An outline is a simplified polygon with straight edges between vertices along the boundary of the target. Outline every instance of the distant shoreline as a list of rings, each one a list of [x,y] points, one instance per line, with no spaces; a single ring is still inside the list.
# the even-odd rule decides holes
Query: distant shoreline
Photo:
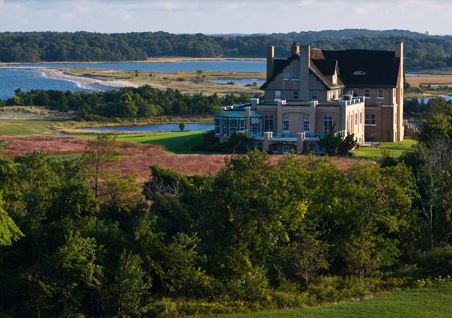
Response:
[[[28,62],[0,62],[0,67],[4,66],[19,65],[28,65],[51,64],[104,64],[135,63],[141,63],[145,62],[152,63],[173,63],[183,61],[265,61],[265,58],[236,57],[153,57],[145,60],[125,61],[50,61]]]

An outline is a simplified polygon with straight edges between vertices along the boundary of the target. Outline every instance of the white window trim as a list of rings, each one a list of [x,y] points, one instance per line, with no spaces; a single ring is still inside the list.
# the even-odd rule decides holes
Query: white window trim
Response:
[[[290,123],[289,118],[285,117],[283,119],[283,132],[285,133],[289,133],[290,131]],[[285,127],[286,129],[285,124],[287,122],[288,129],[286,131]]]
[[[371,115],[373,114],[367,114],[369,115],[368,119],[368,123],[366,123],[367,119],[365,117],[365,126],[369,126],[373,127],[377,126],[376,123],[376,115],[374,115],[375,120],[375,124],[370,123],[372,122],[372,118]]]
[[[384,95],[384,90],[377,90],[377,99],[379,99],[383,100],[385,98]],[[382,96],[379,96],[379,93],[382,92]]]
[[[286,72],[283,72],[283,80],[286,81],[290,80],[290,73]]]

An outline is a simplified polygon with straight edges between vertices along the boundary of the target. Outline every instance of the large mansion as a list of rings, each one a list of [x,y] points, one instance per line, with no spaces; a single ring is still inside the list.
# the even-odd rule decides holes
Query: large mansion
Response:
[[[403,42],[395,44],[395,51],[353,50],[343,50],[339,51],[325,50],[294,44],[291,49],[291,56],[283,59],[275,57],[275,47],[269,47],[267,57],[267,79],[262,88],[264,92],[263,100],[253,99],[249,104],[224,107],[215,117],[215,133],[223,142],[236,133],[245,133],[255,138],[256,146],[264,151],[285,152],[292,150],[299,152],[308,151],[316,147],[317,141],[334,127],[338,134],[353,133],[358,143],[369,141],[402,141],[404,136],[403,119],[403,84],[404,80],[403,61]]]

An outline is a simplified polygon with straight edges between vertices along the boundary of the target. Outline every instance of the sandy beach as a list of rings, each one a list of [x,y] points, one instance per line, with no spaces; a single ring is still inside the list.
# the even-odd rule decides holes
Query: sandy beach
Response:
[[[56,69],[48,68],[36,68],[50,78],[63,80],[70,81],[76,83],[82,87],[91,88],[96,89],[98,85],[104,86],[112,88],[133,87],[138,87],[138,85],[128,81],[120,80],[104,80],[80,76],[76,76],[67,74],[62,71]]]
[[[10,68],[19,69],[23,69],[34,70],[42,73],[49,78],[61,80],[68,81],[75,83],[80,87],[90,89],[99,90],[99,86],[103,86],[109,88],[138,87],[139,85],[128,81],[122,80],[104,80],[96,78],[91,78],[83,76],[78,76],[67,74],[60,70],[52,68],[31,66],[16,66]]]

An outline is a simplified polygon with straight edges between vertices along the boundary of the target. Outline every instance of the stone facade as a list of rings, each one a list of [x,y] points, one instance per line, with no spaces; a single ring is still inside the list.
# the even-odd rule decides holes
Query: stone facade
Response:
[[[275,57],[275,47],[269,47],[267,54],[267,82],[261,87],[264,91],[263,101],[256,100],[250,104],[225,107],[216,117],[216,133],[222,141],[226,140],[234,133],[246,133],[254,137],[257,147],[267,151],[279,152],[311,150],[316,147],[316,141],[334,128],[337,133],[349,133],[354,135],[358,143],[362,143],[366,140],[385,141],[398,141],[403,139],[403,43],[397,43],[394,51],[367,51],[363,50],[327,51],[293,44],[290,58],[280,59]]]

